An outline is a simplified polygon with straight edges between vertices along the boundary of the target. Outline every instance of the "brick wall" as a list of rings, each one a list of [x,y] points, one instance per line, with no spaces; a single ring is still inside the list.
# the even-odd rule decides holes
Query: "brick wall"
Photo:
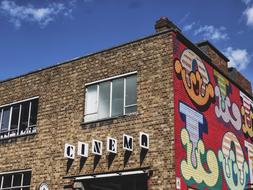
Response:
[[[0,172],[32,168],[32,189],[46,179],[49,183],[51,189],[62,189],[64,184],[63,176],[115,171],[140,167],[140,149],[138,145],[138,136],[141,131],[150,134],[150,148],[141,167],[150,166],[154,171],[149,183],[152,190],[175,188],[174,154],[173,87],[172,37],[170,31],[95,54],[67,63],[5,81],[0,83],[0,105],[5,104],[35,96],[39,96],[39,102],[37,134],[0,142]],[[123,117],[104,122],[97,123],[96,125],[81,125],[84,113],[84,98],[85,84],[90,82],[137,70],[137,115]],[[65,142],[77,146],[78,141],[88,142],[90,146],[93,138],[103,141],[103,156],[93,172],[94,157],[89,150],[89,156],[80,172],[80,157],[76,157],[67,173],[67,161],[63,156]],[[105,147],[107,135],[116,138],[119,144],[118,153],[109,169]],[[124,159],[122,145],[122,137],[123,133],[134,136],[134,150],[126,167],[123,166]]]
[[[212,61],[212,63],[216,65],[219,69],[223,71],[224,74],[228,74],[228,58],[227,58],[218,50],[209,42],[207,41],[203,41],[205,42],[198,43],[197,45]]]

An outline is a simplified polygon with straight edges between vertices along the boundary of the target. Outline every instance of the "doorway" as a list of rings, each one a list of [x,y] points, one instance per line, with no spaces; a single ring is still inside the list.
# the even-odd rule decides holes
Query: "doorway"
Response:
[[[135,175],[131,175],[108,177],[98,178],[90,179],[86,179],[81,181],[85,190],[147,190],[148,188],[147,186],[148,178],[147,174],[137,174]]]

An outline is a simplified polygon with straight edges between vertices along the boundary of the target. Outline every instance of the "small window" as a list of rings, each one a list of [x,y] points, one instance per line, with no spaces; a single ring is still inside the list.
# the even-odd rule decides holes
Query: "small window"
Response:
[[[18,172],[8,173],[10,172],[0,174],[0,189],[13,190],[20,189],[24,190],[25,189],[29,190],[30,189],[31,175],[31,171],[22,171],[24,172],[19,171]]]
[[[137,77],[136,73],[131,75],[127,75],[123,77],[116,77],[112,79],[107,80],[103,80],[103,82],[94,83],[86,87],[86,98],[85,119],[84,117],[85,122],[93,121],[103,119],[120,116],[133,113],[137,111],[137,90],[136,92],[137,84]]]
[[[19,124],[20,114],[20,110],[21,106],[18,104],[19,105],[14,105],[12,109],[11,126],[11,130],[17,129]]]
[[[1,131],[7,131],[9,126],[10,111],[10,107],[6,107],[8,108],[3,108],[2,110],[2,114],[1,127]]]
[[[18,103],[14,103],[7,106],[0,107],[0,139],[4,139],[12,137],[17,136],[28,134],[36,132],[37,117],[38,107],[38,99],[36,98],[31,100]]]
[[[28,124],[29,112],[30,102],[25,102],[21,104],[21,117],[20,130],[21,134],[23,132],[25,132],[26,128],[27,130]]]

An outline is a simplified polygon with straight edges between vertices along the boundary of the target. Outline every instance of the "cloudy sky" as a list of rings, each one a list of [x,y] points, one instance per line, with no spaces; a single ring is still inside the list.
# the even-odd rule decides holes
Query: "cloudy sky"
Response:
[[[253,0],[179,0],[175,1],[169,0],[42,0],[0,0],[0,80],[16,76],[31,71],[81,56],[148,35],[153,34],[155,21],[162,16],[166,16],[179,26],[187,37],[194,42],[199,42],[204,40],[208,40],[224,53],[230,60],[230,65],[237,68],[253,82]]]

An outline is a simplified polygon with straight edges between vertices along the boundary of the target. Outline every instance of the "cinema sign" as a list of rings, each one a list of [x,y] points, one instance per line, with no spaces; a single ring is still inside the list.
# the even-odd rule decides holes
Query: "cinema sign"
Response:
[[[107,152],[114,154],[117,154],[118,148],[118,143],[117,139],[111,137],[107,137],[107,141],[106,148]],[[103,154],[103,142],[99,140],[93,139],[92,142],[91,150],[92,154],[100,156]],[[89,153],[89,144],[87,143],[82,142],[78,142],[77,151],[77,155],[88,158]],[[129,151],[131,152],[133,151],[133,147],[134,139],[133,137],[125,134],[123,134],[123,150]],[[143,149],[149,150],[149,134],[148,134],[141,132],[139,134],[139,146]],[[75,157],[76,151],[76,147],[73,145],[66,143],[65,146],[64,153],[64,157],[70,159],[74,159]]]

